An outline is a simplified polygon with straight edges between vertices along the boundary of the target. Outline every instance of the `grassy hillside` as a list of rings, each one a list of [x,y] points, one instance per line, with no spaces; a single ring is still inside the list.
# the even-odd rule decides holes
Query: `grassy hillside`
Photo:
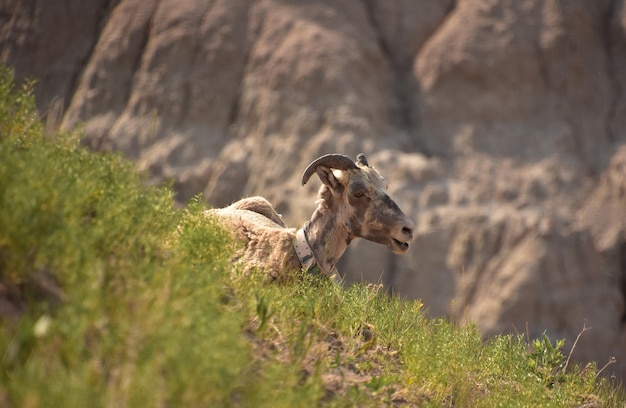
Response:
[[[590,406],[623,407],[626,400],[620,388],[601,377],[593,364],[583,368],[567,365],[557,343],[545,338],[530,343],[522,337],[502,336],[483,342],[474,326],[461,327],[447,320],[426,318],[421,303],[403,301],[386,295],[376,286],[355,286],[346,290],[320,277],[303,276],[295,270],[291,284],[263,284],[257,276],[243,276],[230,264],[231,240],[205,216],[199,199],[182,209],[175,209],[170,188],[149,188],[130,163],[116,155],[91,153],[79,146],[77,135],[62,134],[46,139],[28,86],[15,90],[11,72],[3,67],[0,73],[0,407],[72,407],[231,406],[250,407],[373,406],[448,406],[471,407],[518,406]]]

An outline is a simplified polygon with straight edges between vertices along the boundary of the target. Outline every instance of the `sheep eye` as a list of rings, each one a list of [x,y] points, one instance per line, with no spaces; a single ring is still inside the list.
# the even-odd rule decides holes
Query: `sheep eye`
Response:
[[[362,192],[356,192],[355,194],[354,192],[354,197],[359,198],[363,197],[365,194]]]

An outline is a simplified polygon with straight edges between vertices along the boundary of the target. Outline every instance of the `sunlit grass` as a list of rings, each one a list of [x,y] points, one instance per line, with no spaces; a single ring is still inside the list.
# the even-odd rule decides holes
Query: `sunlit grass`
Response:
[[[92,153],[79,146],[78,135],[60,134],[51,139],[44,138],[28,86],[15,91],[10,70],[0,69],[0,300],[5,310],[0,318],[0,406],[93,407],[206,406],[285,407],[338,406],[441,406],[482,407],[507,406],[580,406],[591,403],[606,407],[623,407],[625,399],[621,388],[597,375],[597,367],[566,367],[559,343],[546,338],[531,342],[519,336],[498,336],[483,342],[475,327],[426,317],[422,303],[390,297],[377,286],[357,285],[346,289],[321,277],[304,275],[296,270],[290,284],[265,284],[260,276],[242,275],[230,262],[233,244],[228,234],[206,217],[201,199],[192,200],[185,209],[175,209],[170,188],[149,188],[130,162],[117,155]]]

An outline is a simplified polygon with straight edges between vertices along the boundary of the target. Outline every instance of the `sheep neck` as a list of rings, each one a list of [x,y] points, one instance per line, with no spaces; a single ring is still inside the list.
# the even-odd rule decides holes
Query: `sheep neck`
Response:
[[[305,224],[303,228],[309,244],[323,273],[327,275],[331,275],[336,272],[336,264],[347,248],[351,238],[346,230],[343,226],[336,222],[336,215],[325,205],[321,203],[313,214],[310,221]]]

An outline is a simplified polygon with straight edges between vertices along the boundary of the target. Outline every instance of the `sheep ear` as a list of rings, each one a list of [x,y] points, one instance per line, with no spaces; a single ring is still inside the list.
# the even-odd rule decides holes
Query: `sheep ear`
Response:
[[[341,183],[338,181],[333,172],[332,169],[322,165],[316,167],[315,171],[322,182],[324,184],[330,188],[334,191],[337,191],[341,189]]]

